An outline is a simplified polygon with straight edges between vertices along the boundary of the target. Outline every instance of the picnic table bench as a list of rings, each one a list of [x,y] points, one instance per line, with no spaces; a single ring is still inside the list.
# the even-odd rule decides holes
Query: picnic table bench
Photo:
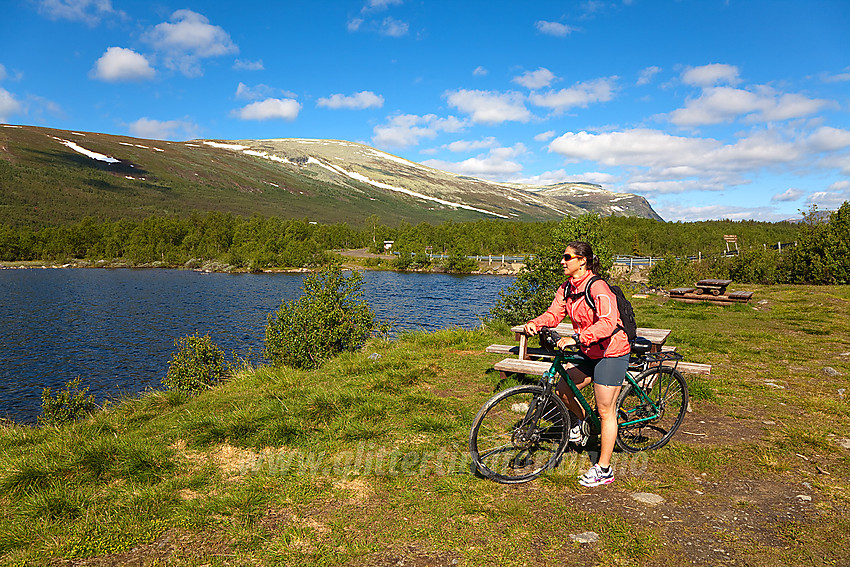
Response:
[[[703,279],[695,283],[696,288],[695,293],[699,295],[706,293],[716,296],[722,295],[725,293],[726,289],[732,282],[732,280],[708,279]]]
[[[551,366],[551,359],[555,357],[552,352],[541,348],[528,347],[528,337],[524,332],[524,327],[520,325],[511,328],[519,345],[509,345],[493,344],[485,348],[485,352],[499,354],[510,354],[514,356],[502,360],[494,365],[494,369],[499,371],[503,379],[507,377],[507,373],[515,373],[541,375]],[[646,338],[652,342],[651,352],[656,352],[676,349],[664,344],[671,333],[670,329],[637,328],[637,335]],[[684,373],[710,374],[710,365],[684,362],[679,361],[677,368]],[[573,329],[570,323],[562,323],[554,329],[563,336],[573,334]]]
[[[699,303],[706,302],[721,305],[726,305],[734,303],[748,303],[752,298],[754,292],[746,291],[735,291],[727,294],[717,293],[712,293],[709,295],[700,292],[697,288],[689,287],[672,288],[669,292],[671,299],[683,302],[692,303]]]

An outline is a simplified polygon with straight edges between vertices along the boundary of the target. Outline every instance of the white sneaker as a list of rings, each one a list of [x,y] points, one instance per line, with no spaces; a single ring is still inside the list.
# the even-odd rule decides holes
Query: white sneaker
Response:
[[[608,473],[604,472],[598,464],[594,464],[586,473],[579,478],[579,484],[586,487],[591,487],[608,484],[614,481],[614,476],[613,467],[609,466]]]

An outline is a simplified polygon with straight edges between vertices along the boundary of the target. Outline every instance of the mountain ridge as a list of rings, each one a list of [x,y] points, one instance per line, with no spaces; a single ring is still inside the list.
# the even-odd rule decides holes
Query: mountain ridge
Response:
[[[338,140],[291,138],[228,140],[204,139],[174,142],[30,126],[0,125],[0,223],[37,226],[77,221],[86,216],[113,219],[166,214],[184,215],[194,211],[217,211],[243,215],[259,214],[284,218],[309,218],[320,223],[359,222],[374,214],[386,222],[434,223],[499,218],[508,220],[543,221],[592,212],[663,220],[642,196],[606,191],[600,186],[583,182],[568,182],[542,186],[497,182],[441,171],[360,143]]]

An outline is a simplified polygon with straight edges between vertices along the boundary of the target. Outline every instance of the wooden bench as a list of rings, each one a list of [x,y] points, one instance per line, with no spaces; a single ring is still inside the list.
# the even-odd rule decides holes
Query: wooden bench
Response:
[[[516,358],[506,358],[494,365],[494,369],[500,372],[502,379],[506,378],[508,373],[514,373],[538,375],[542,376],[551,366],[551,361],[544,361],[524,360]],[[710,375],[711,365],[707,364],[685,362],[680,360],[676,366],[679,371],[685,374]],[[674,362],[665,365],[673,366]]]
[[[555,356],[544,348],[528,347],[528,338],[524,333],[524,327],[520,325],[511,328],[519,344],[513,345],[492,344],[484,350],[489,353],[514,355],[515,357],[507,358],[495,364],[494,368],[499,371],[503,379],[510,373],[541,375],[551,366],[551,360]],[[637,328],[637,335],[648,339],[653,343],[652,352],[675,351],[676,347],[664,345],[672,331],[668,329]],[[710,375],[711,365],[679,361],[677,368],[684,373]],[[563,336],[572,334],[573,329],[570,323],[562,323],[555,328]]]
[[[497,354],[506,354],[518,356],[519,352],[519,345],[512,345],[492,344],[485,348],[485,352]],[[542,348],[527,348],[527,353],[528,357],[549,359],[553,359],[554,355],[552,352]],[[663,352],[675,352],[677,347],[669,345],[664,345],[659,349]]]
[[[753,292],[745,291],[737,291],[724,295],[717,295],[719,296],[690,293],[673,293],[684,288],[679,288],[670,291],[670,299],[680,302],[696,304],[699,303],[708,303],[716,305],[729,305],[739,303],[749,303],[753,296]]]
[[[736,292],[729,293],[727,297],[734,300],[745,303],[750,301],[752,297],[754,292],[744,291],[734,291]]]
[[[678,288],[670,289],[669,293],[672,295],[683,295],[696,292],[696,288],[690,287],[682,287]]]

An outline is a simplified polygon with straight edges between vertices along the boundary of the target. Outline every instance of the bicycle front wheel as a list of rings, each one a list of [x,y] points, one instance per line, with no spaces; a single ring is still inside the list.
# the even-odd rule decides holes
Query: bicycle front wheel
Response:
[[[619,396],[617,410],[619,427],[616,442],[621,449],[630,453],[660,448],[667,443],[682,423],[686,414],[689,400],[687,384],[679,371],[667,366],[657,366],[648,369],[639,375],[635,380],[643,390],[637,390],[630,382],[625,386]]]
[[[523,385],[510,388],[498,394],[485,403],[474,419],[470,434],[469,445],[473,463],[484,476],[501,483],[518,483],[532,480],[548,469],[556,466],[568,444],[570,424],[569,412],[561,399],[554,395],[545,396],[542,386]]]

